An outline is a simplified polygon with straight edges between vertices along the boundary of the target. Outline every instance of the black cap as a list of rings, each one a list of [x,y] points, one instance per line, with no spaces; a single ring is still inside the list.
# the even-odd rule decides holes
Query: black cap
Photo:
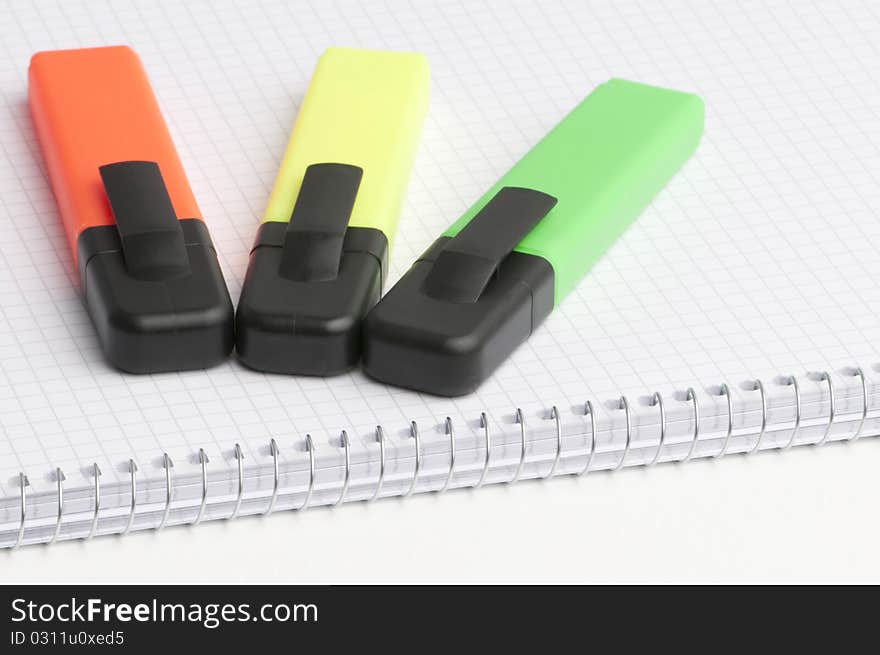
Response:
[[[555,197],[530,189],[504,186],[455,237],[440,237],[418,260],[367,316],[364,326],[364,370],[370,376],[383,382],[443,396],[457,396],[474,391],[516,347],[524,341],[552,310],[554,302],[554,274],[551,264],[542,257],[512,251],[521,240],[556,203]]]
[[[332,375],[346,371],[359,361],[361,350],[361,323],[365,314],[379,300],[387,266],[387,239],[380,229],[348,226],[363,172],[359,167],[338,163],[311,164],[307,169],[289,222],[267,221],[258,230],[236,314],[236,345],[239,359],[246,365],[259,371],[306,375]]]
[[[233,308],[207,228],[201,219],[177,219],[157,163],[143,161],[125,161],[102,166],[99,170],[116,224],[91,227],[80,233],[77,241],[79,272],[85,301],[106,356],[113,365],[127,372],[143,373],[204,368],[216,364],[229,354],[233,345]]]

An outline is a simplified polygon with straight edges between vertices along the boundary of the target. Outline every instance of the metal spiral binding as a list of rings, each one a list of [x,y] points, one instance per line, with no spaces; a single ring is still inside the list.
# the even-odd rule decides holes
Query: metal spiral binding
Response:
[[[647,466],[652,466],[656,464],[661,454],[665,441],[667,425],[665,411],[661,394],[658,392],[654,392],[651,404],[658,407],[660,424],[660,433],[658,445],[653,457],[648,463]]]
[[[521,443],[520,454],[520,458],[514,474],[509,483],[514,483],[519,480],[522,472],[526,457],[527,439],[524,416],[521,409],[517,407],[515,414],[515,423],[520,426]]]
[[[485,453],[484,462],[480,477],[475,486],[476,490],[483,486],[490,467],[491,444],[489,424],[487,416],[485,412],[481,412],[480,425],[484,431]]]
[[[309,455],[309,472],[310,476],[307,491],[299,510],[303,510],[308,508],[314,488],[316,476],[316,459],[314,443],[311,435],[306,435],[306,448]]]
[[[156,528],[157,531],[163,529],[169,517],[173,491],[172,474],[173,463],[170,457],[167,453],[163,453],[163,467],[165,471],[165,478],[166,482],[165,507],[160,522]]]
[[[137,488],[136,479],[136,474],[138,470],[138,467],[134,459],[129,459],[130,485],[130,511],[126,526],[120,534],[123,536],[129,533],[134,523],[136,512],[136,504],[137,500],[136,495]]]
[[[414,441],[415,449],[415,458],[413,476],[409,489],[402,497],[409,497],[415,490],[419,477],[421,465],[421,452],[419,431],[416,421],[411,421],[410,434]]]
[[[829,397],[829,417],[826,429],[821,439],[814,444],[817,445],[824,445],[829,437],[835,417],[835,391],[831,377],[827,371],[824,371],[819,378],[827,382]]]
[[[340,495],[333,506],[337,506],[344,502],[350,483],[351,472],[350,443],[348,435],[346,430],[341,430],[341,441],[344,452],[344,472],[343,483]]]
[[[373,502],[379,497],[384,481],[386,463],[385,442],[384,429],[380,425],[376,427],[376,440],[379,445],[379,473],[374,492],[368,501],[369,502]]]
[[[765,390],[762,381],[755,379],[753,389],[760,392],[761,402],[761,424],[760,431],[754,445],[748,452],[748,454],[753,454],[758,451],[766,431],[768,410],[767,406]]]
[[[733,429],[733,404],[732,397],[729,386],[725,383],[720,384],[720,395],[726,396],[728,413],[728,426],[725,438],[723,442],[720,450],[715,456],[715,458],[723,457],[726,454],[729,447]]]
[[[209,459],[204,449],[200,447],[198,457],[201,468],[201,500],[198,512],[191,525],[195,526],[199,524],[203,518],[207,503],[208,486],[207,465],[209,463]]]
[[[590,429],[582,451],[578,450],[577,457],[584,457],[584,466],[575,474],[583,475],[589,472],[598,449],[598,421],[594,403],[585,401],[583,415],[589,417]],[[91,516],[84,539],[90,539],[98,534],[103,503],[101,478],[103,474],[96,461],[91,467],[93,496]],[[548,419],[555,421],[555,453],[549,469],[541,478],[548,479],[556,475],[563,460],[574,457],[575,453],[564,453],[562,415],[555,404],[549,409]],[[779,383],[792,389],[795,415],[791,433],[780,449],[790,449],[796,442],[802,426],[803,408],[802,392],[797,376],[789,375]],[[837,400],[835,387],[829,371],[822,371],[813,378],[827,386],[828,402],[827,420],[823,434],[813,445],[823,445],[828,441],[837,417]],[[54,471],[56,524],[44,543],[51,544],[60,539],[65,516],[64,473],[59,466]],[[867,378],[861,366],[849,370],[848,375],[860,379],[861,402],[858,423],[845,441],[857,441],[862,435],[870,410]],[[161,466],[164,471],[165,503],[156,530],[164,529],[169,519],[174,492],[173,461],[168,453],[163,453]],[[647,465],[651,466],[659,462],[665,448],[668,429],[667,410],[661,393],[654,392],[650,404],[658,409],[660,429],[659,440]],[[479,423],[483,438],[484,455],[479,477],[473,488],[482,487],[492,469],[492,443],[489,417],[482,411]],[[12,550],[23,544],[29,519],[28,489],[31,485],[27,475],[21,472],[18,477],[20,501],[20,522]],[[692,403],[691,414],[693,430],[687,453],[678,461],[687,462],[694,456],[700,440],[700,409],[696,390],[688,388],[685,399]],[[445,432],[449,439],[449,462],[444,481],[437,493],[442,493],[450,489],[455,478],[457,452],[456,435],[452,418],[445,417]],[[616,471],[626,465],[633,438],[633,420],[630,403],[625,395],[618,398],[617,407],[625,413],[626,440],[620,457],[610,469]],[[760,450],[769,425],[767,392],[761,380],[754,380],[752,390],[760,392],[761,422],[755,442],[745,453],[752,454]],[[519,427],[519,457],[511,483],[520,479],[527,461],[529,436],[522,409],[515,410],[515,422]],[[128,459],[130,505],[127,519],[119,534],[126,535],[132,530],[137,513],[137,480],[138,466],[134,459]],[[402,496],[409,496],[416,490],[422,470],[423,458],[421,439],[417,422],[411,421],[410,434],[414,444],[414,467],[409,486]],[[722,457],[728,453],[734,427],[734,410],[731,388],[722,382],[716,395],[725,397],[727,408],[727,426],[720,449],[713,457]],[[201,495],[196,516],[190,525],[197,525],[204,519],[208,503],[208,464],[210,460],[205,450],[200,448],[197,455],[201,470]],[[233,451],[236,462],[237,482],[235,502],[228,519],[239,516],[245,494],[244,452],[237,442]],[[374,432],[379,449],[379,472],[370,501],[378,499],[382,492],[387,470],[386,436],[380,424]],[[273,470],[272,494],[263,515],[272,515],[280,492],[280,447],[274,438],[269,444]],[[344,457],[343,481],[340,493],[333,506],[346,501],[352,475],[351,443],[346,430],[339,435]],[[316,447],[311,435],[306,435],[306,450],[309,456],[309,483],[299,510],[308,509],[315,488],[317,469]]]
[[[58,537],[60,534],[63,516],[63,509],[64,505],[63,498],[63,484],[66,479],[66,477],[61,468],[56,468],[56,472],[55,474],[57,485],[57,518],[55,527],[52,535],[46,545],[50,545],[57,541]]]
[[[237,473],[238,485],[235,505],[234,506],[232,512],[228,518],[231,519],[237,518],[239,514],[244,494],[244,469],[243,464],[244,456],[240,444],[236,443],[233,451],[237,464]]]
[[[626,439],[623,452],[617,464],[613,467],[612,471],[620,470],[623,466],[629,452],[632,438],[632,426],[629,402],[625,396],[621,396],[619,400],[619,408],[625,412],[626,432]]]
[[[94,489],[94,507],[93,516],[89,531],[85,539],[87,540],[95,536],[97,530],[101,503],[101,495],[100,478],[102,473],[98,463],[93,463]]]
[[[270,453],[273,459],[273,488],[269,503],[263,514],[265,517],[271,515],[274,510],[276,503],[280,484],[279,481],[279,449],[276,441],[273,437],[270,441]]]
[[[791,435],[788,441],[783,448],[785,450],[791,448],[799,432],[801,423],[801,413],[802,409],[800,392],[798,382],[795,375],[790,375],[787,379],[786,383],[793,388],[795,404],[795,420]]]
[[[443,485],[438,491],[438,493],[444,493],[448,488],[453,478],[455,465],[456,453],[456,448],[454,431],[451,418],[447,416],[445,422],[445,426],[446,434],[449,435],[449,450],[450,454],[448,472]]]
[[[585,401],[584,414],[590,416],[591,428],[590,446],[586,456],[586,460],[583,468],[578,475],[586,475],[589,471],[596,451],[597,439],[597,421],[592,401]]]
[[[30,483],[28,477],[23,473],[19,473],[20,499],[20,522],[19,529],[16,540],[12,547],[12,549],[18,548],[23,542],[26,524],[27,512],[27,494],[26,490]]]
[[[863,406],[861,416],[860,422],[853,434],[847,441],[855,441],[860,438],[868,412],[868,394],[866,377],[861,367],[856,367],[853,371],[852,376],[860,378],[861,382]]]
[[[692,458],[696,448],[699,436],[699,425],[700,417],[698,401],[695,390],[693,388],[689,388],[686,393],[686,399],[692,401],[693,405],[693,420],[694,424],[693,435],[689,449],[685,457],[681,461],[682,463],[687,462]]]
[[[559,464],[562,454],[562,440],[563,436],[561,424],[561,419],[557,408],[555,405],[551,408],[550,415],[550,419],[555,420],[556,434],[556,450],[554,459],[550,469],[546,475],[544,475],[542,479],[549,479],[553,477]]]

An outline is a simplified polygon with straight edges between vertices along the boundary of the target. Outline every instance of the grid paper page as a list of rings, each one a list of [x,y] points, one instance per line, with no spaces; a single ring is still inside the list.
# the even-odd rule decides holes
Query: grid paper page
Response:
[[[65,472],[67,494],[90,487],[93,462],[101,465],[103,485],[127,484],[129,458],[138,462],[142,484],[163,482],[162,453],[169,453],[179,479],[199,473],[198,450],[206,450],[212,471],[235,471],[234,444],[240,443],[249,466],[271,466],[270,439],[277,439],[283,463],[307,461],[303,438],[311,432],[319,451],[340,457],[339,430],[349,431],[355,460],[375,447],[374,426],[384,425],[392,458],[410,456],[409,421],[418,420],[426,453],[444,456],[444,416],[456,417],[459,435],[479,437],[479,413],[486,410],[504,434],[515,433],[514,409],[549,435],[547,408],[557,406],[565,424],[584,432],[583,401],[591,399],[619,444],[624,422],[616,398],[628,394],[638,426],[657,425],[649,394],[661,391],[682,438],[687,439],[688,387],[696,389],[708,430],[723,431],[726,414],[717,384],[727,381],[744,412],[739,425],[758,427],[760,402],[749,381],[762,378],[777,418],[792,419],[791,389],[779,383],[779,374],[798,374],[815,436],[830,411],[824,382],[807,372],[834,370],[841,412],[851,419],[832,436],[843,438],[858,418],[859,386],[846,367],[863,366],[869,402],[876,406],[880,236],[878,174],[880,167],[880,13],[871,3],[648,2],[599,3],[357,2],[5,2],[0,31],[0,384],[0,499],[0,522],[15,523],[19,472],[27,472],[34,494],[54,491],[56,466]],[[232,359],[212,370],[145,376],[124,375],[106,366],[76,288],[76,278],[26,105],[28,59],[37,50],[130,43],[144,63],[213,237],[234,302],[238,297],[251,243],[314,63],[324,48],[335,45],[420,51],[428,56],[433,77],[430,108],[392,259],[391,284],[435,237],[596,85],[616,76],[697,93],[706,101],[706,132],[696,155],[532,338],[472,397],[441,399],[379,385],[357,372],[330,379],[269,376],[245,369]]]

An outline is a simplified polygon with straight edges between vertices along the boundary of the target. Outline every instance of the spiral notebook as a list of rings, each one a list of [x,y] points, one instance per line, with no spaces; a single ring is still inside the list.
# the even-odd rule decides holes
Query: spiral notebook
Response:
[[[677,4],[661,10],[650,4],[441,4],[387,3],[383,6],[193,3],[74,3],[12,3],[0,28],[0,334],[0,545],[8,547],[230,518],[563,475],[591,475],[619,468],[867,438],[880,433],[880,284],[880,219],[880,88],[878,81],[880,19],[872,6]],[[357,371],[329,379],[263,375],[229,361],[211,370],[146,376],[125,375],[106,366],[82,301],[26,108],[26,62],[36,50],[127,42],[141,54],[218,249],[234,301],[238,295],[251,241],[316,57],[328,45],[421,50],[431,62],[433,87],[429,113],[393,256],[391,284],[434,238],[591,89],[613,75],[697,93],[706,101],[706,129],[697,154],[537,332],[474,395],[445,400],[376,384]]]

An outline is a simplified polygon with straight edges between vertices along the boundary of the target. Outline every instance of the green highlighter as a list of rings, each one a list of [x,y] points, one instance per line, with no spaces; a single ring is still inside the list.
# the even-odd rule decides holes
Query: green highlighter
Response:
[[[364,368],[367,374],[383,382],[445,396],[461,395],[475,390],[538,326],[637,217],[695,150],[703,133],[703,101],[695,95],[613,78],[595,89],[459,219],[425,252],[368,315],[364,327]]]

